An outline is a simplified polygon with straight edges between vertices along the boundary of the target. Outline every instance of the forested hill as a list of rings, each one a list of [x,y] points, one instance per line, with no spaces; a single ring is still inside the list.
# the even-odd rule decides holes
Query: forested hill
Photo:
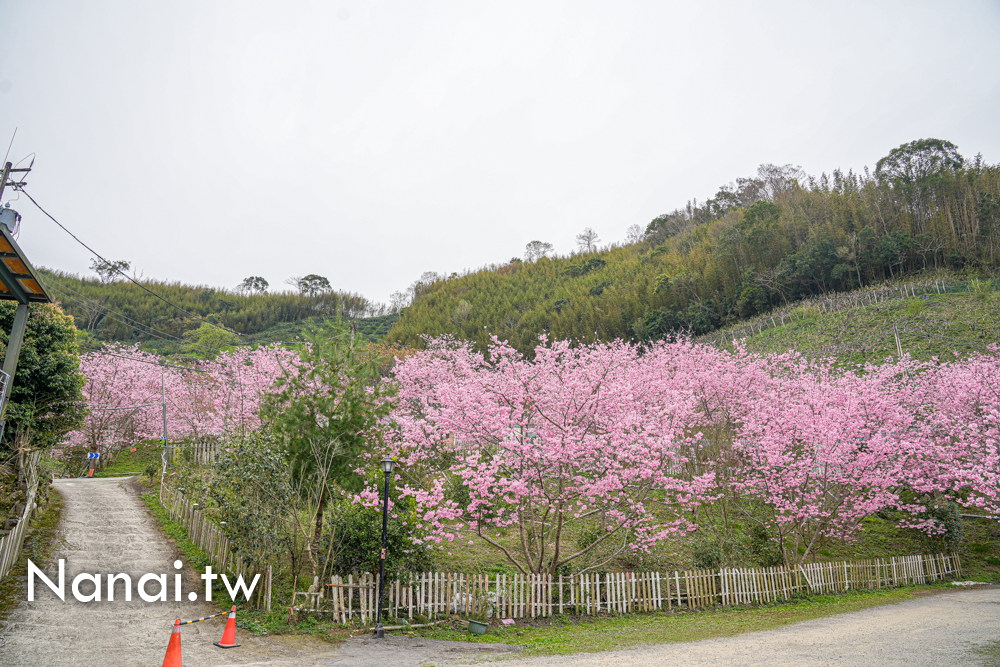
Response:
[[[930,139],[903,144],[878,161],[873,173],[834,172],[815,179],[790,166],[763,165],[756,175],[722,187],[713,198],[653,219],[639,243],[568,256],[512,263],[419,286],[414,303],[405,309],[388,336],[397,343],[420,346],[422,335],[451,333],[482,345],[493,333],[528,351],[544,331],[554,338],[647,340],[667,337],[680,330],[701,334],[805,297],[853,289],[926,270],[943,268],[990,275],[1000,265],[1000,165],[985,164],[979,156],[966,160],[950,142]]]
[[[233,344],[291,340],[307,325],[335,317],[351,319],[368,318],[360,328],[363,334],[383,335],[396,317],[385,314],[386,308],[357,294],[334,291],[326,287],[298,293],[257,294],[170,282],[142,280],[144,286],[186,311],[188,315],[132,283],[105,271],[100,277],[84,277],[44,268],[39,270],[47,288],[66,313],[73,317],[76,327],[95,342],[138,342],[148,349],[163,353],[181,352],[186,346],[199,345],[198,349],[219,349]],[[197,317],[247,336],[243,338],[201,321]]]

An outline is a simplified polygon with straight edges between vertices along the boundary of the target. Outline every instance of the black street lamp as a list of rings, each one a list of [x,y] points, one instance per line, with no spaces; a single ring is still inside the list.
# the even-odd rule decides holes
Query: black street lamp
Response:
[[[385,564],[387,552],[387,528],[390,475],[394,472],[395,461],[387,456],[381,463],[385,475],[382,532],[382,542],[380,560],[380,571],[377,616],[378,619],[374,634],[378,638],[384,638],[385,634],[382,623],[385,573]]]

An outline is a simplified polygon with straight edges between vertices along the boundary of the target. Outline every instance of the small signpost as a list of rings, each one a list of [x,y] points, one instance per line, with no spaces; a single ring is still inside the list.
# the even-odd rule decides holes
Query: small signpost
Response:
[[[89,468],[87,474],[87,478],[92,477],[96,467],[97,461],[100,455],[99,452],[87,452],[87,458],[89,461]]]

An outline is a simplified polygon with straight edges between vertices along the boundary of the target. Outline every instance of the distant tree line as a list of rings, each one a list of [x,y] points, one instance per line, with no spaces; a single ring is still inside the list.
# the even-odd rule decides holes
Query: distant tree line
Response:
[[[206,320],[207,324],[182,313],[124,278],[122,273],[129,270],[130,263],[123,260],[113,261],[95,260],[91,267],[98,275],[93,278],[42,268],[41,274],[51,294],[80,329],[98,341],[137,342],[179,339],[204,345],[207,339],[217,340],[211,346],[216,347],[231,343],[232,339],[224,334],[226,328],[241,334],[257,334],[280,324],[302,321],[317,317],[330,318],[341,317],[350,319],[386,315],[390,308],[354,293],[333,290],[326,278],[315,274],[292,278],[296,292],[268,293],[269,283],[260,276],[247,277],[234,291],[179,283],[139,279],[142,284],[190,313]],[[223,328],[211,332],[213,323]]]
[[[816,178],[791,165],[761,165],[756,175],[721,187],[714,197],[654,218],[644,229],[630,228],[628,245],[596,250],[596,234],[589,228],[577,239],[582,250],[568,257],[548,256],[529,243],[527,262],[513,261],[459,277],[437,279],[421,286],[389,335],[397,343],[420,346],[422,335],[451,333],[485,346],[492,333],[524,350],[533,348],[540,334],[586,341],[619,337],[635,341],[669,338],[682,331],[700,334],[808,296],[848,290],[925,270],[950,269],[991,274],[1000,264],[1000,165],[989,165],[980,157],[965,159],[953,143],[936,139],[921,139],[900,146],[878,161],[874,172],[834,171]]]

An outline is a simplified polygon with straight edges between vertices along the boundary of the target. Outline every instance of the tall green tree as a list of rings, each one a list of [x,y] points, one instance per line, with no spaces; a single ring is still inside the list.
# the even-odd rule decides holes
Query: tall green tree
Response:
[[[306,553],[316,576],[320,569],[320,542],[323,530],[324,513],[333,493],[341,489],[354,491],[360,489],[364,479],[355,472],[368,464],[367,453],[380,450],[387,427],[387,417],[392,407],[393,390],[379,375],[379,359],[364,346],[362,339],[342,326],[311,332],[299,351],[299,364],[287,369],[279,381],[278,389],[265,409],[265,416],[272,420],[275,429],[285,440],[294,482],[299,493],[309,496],[313,515],[313,536]]]
[[[54,446],[69,432],[81,424],[85,414],[82,391],[84,377],[79,370],[79,352],[76,340],[77,331],[71,318],[63,313],[57,305],[31,305],[24,338],[8,404],[4,414],[7,424],[3,437],[3,447],[8,449],[43,448]],[[0,355],[5,355],[17,305],[11,301],[1,301],[0,306]]]

